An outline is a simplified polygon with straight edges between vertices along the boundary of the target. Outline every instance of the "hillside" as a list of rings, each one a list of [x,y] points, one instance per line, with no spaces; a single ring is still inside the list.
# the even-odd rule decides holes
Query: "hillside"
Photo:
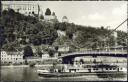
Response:
[[[0,19],[1,20],[0,25],[4,27],[2,28],[0,28],[0,43],[2,44],[2,48],[5,50],[9,51],[17,49],[22,50],[27,46],[32,46],[30,47],[36,46],[34,47],[43,45],[40,50],[43,49],[45,50],[46,52],[48,47],[45,46],[53,46],[53,47],[62,45],[66,45],[70,47],[70,51],[74,51],[78,49],[85,48],[83,49],[90,48],[100,48],[105,47],[104,42],[106,40],[106,45],[113,46],[115,45],[115,39],[113,35],[108,35],[108,32],[109,34],[111,30],[108,30],[103,27],[97,27],[97,28],[89,26],[85,26],[77,25],[72,23],[56,22],[50,23],[52,22],[42,21],[38,19],[38,16],[26,16],[22,14],[15,12],[11,9],[7,11],[6,10],[2,12],[2,16]],[[121,31],[117,31],[118,36],[117,37],[117,41],[118,45],[126,46],[126,35],[127,33]],[[58,30],[63,32],[67,35],[59,37],[57,32]],[[106,38],[107,35],[108,39],[107,40],[103,38]]]

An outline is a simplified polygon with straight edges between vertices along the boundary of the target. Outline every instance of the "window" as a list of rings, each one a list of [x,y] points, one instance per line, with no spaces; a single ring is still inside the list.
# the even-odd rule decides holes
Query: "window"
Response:
[[[108,68],[105,69],[108,70]]]
[[[30,9],[31,11],[31,7],[30,5]]]
[[[113,68],[114,71],[116,68]]]
[[[98,70],[98,68],[95,69]]]

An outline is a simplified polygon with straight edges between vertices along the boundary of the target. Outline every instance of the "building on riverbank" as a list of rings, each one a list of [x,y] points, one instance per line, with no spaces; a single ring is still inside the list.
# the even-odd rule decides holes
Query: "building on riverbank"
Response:
[[[49,57],[49,55],[48,54],[44,54],[43,56],[42,54],[42,58],[40,57],[27,57],[25,61],[28,62],[26,63],[30,65],[31,64],[41,65],[39,64],[54,64],[52,63],[57,62],[57,57]]]
[[[9,51],[11,52],[5,51],[1,51],[1,63],[4,64],[22,64],[24,62],[23,57],[23,53],[22,52],[14,51]]]
[[[41,63],[41,58],[39,57],[35,57],[31,56],[33,57],[26,57],[26,62],[29,64],[35,63],[33,64]]]

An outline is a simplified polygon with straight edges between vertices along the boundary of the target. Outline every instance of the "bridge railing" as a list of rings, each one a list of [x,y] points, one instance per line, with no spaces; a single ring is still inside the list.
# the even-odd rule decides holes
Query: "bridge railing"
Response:
[[[106,54],[110,55],[111,54],[116,54],[114,55],[119,54],[127,54],[127,48],[106,48],[102,49],[88,49],[80,51],[70,53],[61,55],[63,56],[75,54]]]

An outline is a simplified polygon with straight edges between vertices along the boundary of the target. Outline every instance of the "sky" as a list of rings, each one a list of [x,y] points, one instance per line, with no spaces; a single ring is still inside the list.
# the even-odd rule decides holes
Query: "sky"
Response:
[[[62,17],[64,16],[68,16],[66,17],[68,18],[70,23],[73,23],[81,25],[90,26],[99,27],[104,26],[106,29],[109,25],[109,29],[113,29],[115,28],[127,18],[127,2],[125,1],[35,1],[37,2],[33,2],[31,3],[36,3],[40,5],[42,12],[43,10],[43,14],[45,13],[46,9],[46,8],[50,8],[50,10],[55,12],[57,17],[59,21],[62,21]],[[127,24],[126,22],[119,28],[118,29],[118,30],[127,31],[126,28],[127,30]]]

